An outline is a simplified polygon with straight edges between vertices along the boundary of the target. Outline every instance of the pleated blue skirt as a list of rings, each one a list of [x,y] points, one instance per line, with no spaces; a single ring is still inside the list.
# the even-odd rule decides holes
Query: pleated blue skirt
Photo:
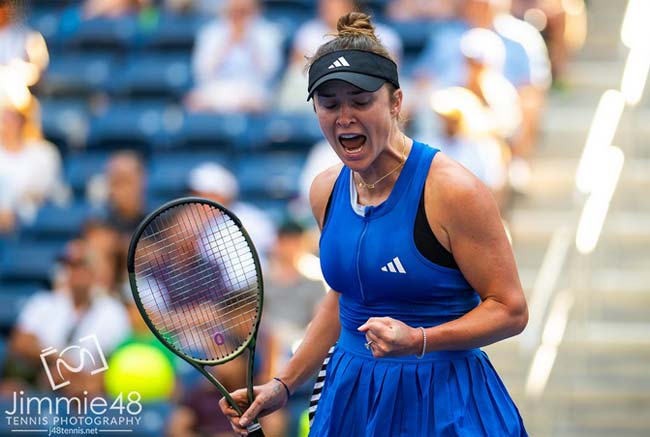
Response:
[[[323,390],[309,436],[314,437],[367,436],[377,437],[418,436],[429,437],[527,436],[520,414],[485,353],[478,349],[463,351],[432,352],[419,359],[413,356],[386,358],[376,358],[364,347],[365,335],[343,329],[328,366]]]

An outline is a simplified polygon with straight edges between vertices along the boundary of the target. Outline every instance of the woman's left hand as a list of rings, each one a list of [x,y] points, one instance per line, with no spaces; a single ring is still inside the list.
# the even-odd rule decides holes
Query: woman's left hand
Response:
[[[417,328],[413,328],[398,320],[388,317],[371,317],[362,325],[357,330],[365,333],[367,343],[374,357],[386,357],[406,355],[419,355],[422,349],[423,339],[421,330]]]

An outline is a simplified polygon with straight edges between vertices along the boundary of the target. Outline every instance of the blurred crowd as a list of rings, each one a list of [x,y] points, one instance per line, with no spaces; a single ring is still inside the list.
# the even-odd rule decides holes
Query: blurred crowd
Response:
[[[306,60],[334,32],[338,17],[356,8],[372,11],[381,39],[399,64],[405,97],[405,128],[415,138],[439,148],[471,170],[490,188],[504,210],[513,192],[525,193],[531,158],[539,141],[541,119],[548,93],[564,86],[563,75],[569,55],[577,49],[586,29],[584,0],[378,0],[355,3],[351,0],[87,0],[79,2],[57,2],[58,29],[66,33],[88,20],[119,20],[134,16],[142,27],[161,14],[204,17],[191,51],[192,87],[175,102],[186,112],[216,114],[311,114],[312,106],[306,100]],[[40,209],[51,204],[63,208],[75,202],[87,205],[79,230],[60,247],[45,291],[29,294],[15,314],[13,325],[2,335],[0,398],[18,390],[48,392],[40,356],[45,347],[61,348],[82,337],[95,333],[105,354],[117,357],[122,349],[137,344],[149,347],[153,358],[174,370],[167,388],[150,392],[151,400],[168,402],[173,408],[166,426],[171,435],[230,435],[227,423],[216,412],[217,391],[159,346],[142,321],[129,292],[125,261],[130,235],[153,206],[148,194],[149,158],[125,145],[102,163],[100,178],[88,182],[81,193],[73,191],[65,175],[66,151],[43,132],[39,88],[47,78],[49,58],[47,39],[29,26],[30,3],[0,0],[0,264],[13,256],[2,249],[6,242],[21,240],[23,230],[34,223]],[[287,199],[281,214],[272,214],[241,195],[239,175],[215,158],[193,166],[172,182],[187,194],[211,198],[231,208],[242,220],[262,256],[266,290],[257,378],[266,381],[292,352],[324,291],[317,257],[318,237],[313,222],[306,218],[306,194],[313,175],[339,161],[325,141],[303,146],[304,162],[295,198]],[[309,400],[308,386],[281,412],[266,418],[267,435],[295,435],[300,417]],[[64,392],[111,392],[108,376],[70,371]],[[213,370],[227,388],[242,386],[243,360]],[[281,12],[291,11],[293,2],[314,15],[296,23]],[[0,296],[11,287],[0,271]],[[47,2],[34,2],[33,10]]]

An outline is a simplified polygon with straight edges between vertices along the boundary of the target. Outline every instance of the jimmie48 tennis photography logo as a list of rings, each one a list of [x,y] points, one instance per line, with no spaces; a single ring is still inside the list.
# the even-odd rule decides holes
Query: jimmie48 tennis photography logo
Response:
[[[4,428],[13,433],[37,433],[47,435],[70,434],[84,435],[105,432],[130,432],[140,424],[142,408],[140,392],[119,393],[115,398],[94,395],[78,387],[71,391],[73,385],[82,386],[84,382],[83,377],[94,377],[110,369],[96,335],[88,335],[77,340],[75,344],[70,345],[60,351],[52,346],[41,350],[40,358],[52,392],[39,395],[33,395],[22,390],[15,392],[8,408],[4,409],[5,419]]]
[[[69,372],[78,373],[85,370],[87,364],[90,364],[90,374],[94,375],[108,370],[108,366],[103,352],[100,346],[96,335],[89,335],[78,340],[78,344],[68,346],[57,355],[58,349],[51,347],[44,349],[40,355],[40,358],[53,391],[55,391],[70,384],[70,380],[64,376],[63,367]],[[53,374],[52,369],[48,363],[48,357],[54,357],[55,361],[53,367],[56,372]],[[70,361],[66,361],[65,356],[67,356]],[[70,360],[74,362],[71,366]],[[76,366],[73,365],[76,360]]]

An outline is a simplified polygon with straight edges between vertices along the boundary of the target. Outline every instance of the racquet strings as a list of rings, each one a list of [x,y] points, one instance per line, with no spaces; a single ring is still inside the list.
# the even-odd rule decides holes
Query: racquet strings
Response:
[[[253,334],[260,311],[261,287],[255,255],[241,229],[228,214],[213,206],[197,203],[177,205],[163,212],[154,218],[143,231],[135,251],[134,262],[137,289],[141,303],[150,322],[172,347],[193,359],[212,361],[219,361],[237,355]]]

